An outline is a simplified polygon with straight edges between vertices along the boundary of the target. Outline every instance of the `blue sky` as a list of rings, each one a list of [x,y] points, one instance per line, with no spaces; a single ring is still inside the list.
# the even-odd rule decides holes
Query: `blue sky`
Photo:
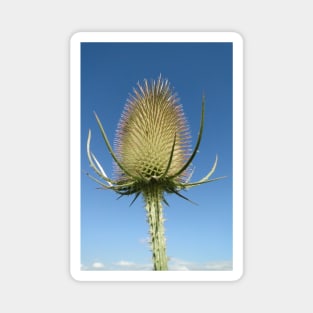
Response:
[[[157,79],[160,74],[170,82],[181,101],[190,128],[193,146],[196,141],[200,119],[202,93],[206,95],[206,111],[203,138],[198,153],[192,163],[195,169],[192,181],[196,181],[206,175],[213,165],[216,153],[220,157],[214,177],[228,176],[222,180],[192,188],[182,194],[199,204],[194,205],[174,195],[167,196],[170,207],[164,206],[167,253],[170,258],[169,269],[176,270],[200,270],[230,269],[232,260],[232,43],[81,43],[81,165],[82,169],[81,184],[81,262],[84,269],[93,270],[147,270],[152,267],[151,252],[147,241],[149,228],[147,223],[143,200],[139,199],[130,207],[131,197],[124,197],[117,200],[118,195],[111,191],[97,189],[98,185],[83,173],[88,172],[92,174],[86,155],[86,145],[88,129],[92,131],[91,149],[102,165],[108,176],[112,176],[113,162],[99,131],[92,111],[96,111],[101,120],[109,139],[113,145],[116,129],[127,98],[136,84],[144,79]]]

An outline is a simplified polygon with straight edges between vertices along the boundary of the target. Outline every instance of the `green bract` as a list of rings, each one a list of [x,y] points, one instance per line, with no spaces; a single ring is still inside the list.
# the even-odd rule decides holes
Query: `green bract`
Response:
[[[180,190],[221,179],[223,177],[209,179],[214,172],[217,165],[217,155],[211,171],[198,182],[189,182],[190,178],[189,167],[198,150],[203,132],[205,101],[203,96],[200,128],[196,144],[191,154],[190,151],[190,138],[189,129],[181,106],[178,99],[172,90],[168,81],[159,77],[158,81],[153,81],[149,84],[145,79],[143,85],[138,84],[138,88],[133,90],[133,94],[128,99],[117,130],[115,152],[112,148],[99,118],[95,112],[96,120],[106,145],[115,162],[115,179],[108,178],[99,162],[90,150],[91,133],[89,129],[87,144],[87,153],[90,165],[100,178],[96,178],[88,175],[105,189],[113,190],[122,196],[135,194],[134,202],[141,193],[146,203],[147,218],[150,226],[150,236],[155,270],[167,270],[167,261],[163,222],[162,202],[168,204],[165,198],[164,193],[174,193],[187,200],[185,196],[181,195]]]

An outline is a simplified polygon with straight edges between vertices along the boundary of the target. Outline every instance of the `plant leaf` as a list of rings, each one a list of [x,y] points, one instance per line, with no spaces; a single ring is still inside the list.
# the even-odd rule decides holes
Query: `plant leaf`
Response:
[[[204,121],[205,103],[205,98],[203,95],[202,100],[202,105],[201,118],[200,127],[196,144],[192,154],[188,160],[182,168],[176,173],[169,178],[173,178],[176,177],[179,175],[185,170],[186,170],[191,163],[195,156],[197,152],[200,145],[201,140],[204,126]]]
[[[109,152],[116,163],[125,174],[134,179],[138,180],[138,177],[137,177],[133,175],[128,172],[117,158],[114,153],[112,148],[110,144],[106,134],[99,118],[95,112],[94,113],[103,138],[109,151]]]

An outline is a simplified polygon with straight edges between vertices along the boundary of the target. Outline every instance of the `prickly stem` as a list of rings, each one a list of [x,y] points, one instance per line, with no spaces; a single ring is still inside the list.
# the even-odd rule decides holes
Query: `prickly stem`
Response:
[[[147,220],[149,224],[150,228],[150,242],[153,256],[154,270],[168,270],[166,250],[166,242],[164,234],[164,223],[162,203],[162,191],[157,184],[152,184],[148,189],[143,192],[143,196],[145,201],[145,205],[147,216]]]

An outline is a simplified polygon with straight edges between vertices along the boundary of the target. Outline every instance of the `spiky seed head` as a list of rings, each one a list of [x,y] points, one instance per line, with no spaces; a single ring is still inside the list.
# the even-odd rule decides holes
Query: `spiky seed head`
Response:
[[[160,78],[156,81],[150,81],[144,80],[143,86],[138,83],[138,88],[134,88],[132,93],[127,101],[118,126],[115,143],[116,152],[119,160],[131,176],[140,177],[146,181],[160,177],[164,180],[177,172],[182,168],[190,154],[190,137],[189,128],[181,105],[177,96],[173,91],[168,81]],[[127,179],[127,175],[117,166],[115,171],[118,179]],[[187,172],[185,171],[176,177],[174,181],[182,181],[186,178]],[[168,169],[170,156],[172,159]]]

